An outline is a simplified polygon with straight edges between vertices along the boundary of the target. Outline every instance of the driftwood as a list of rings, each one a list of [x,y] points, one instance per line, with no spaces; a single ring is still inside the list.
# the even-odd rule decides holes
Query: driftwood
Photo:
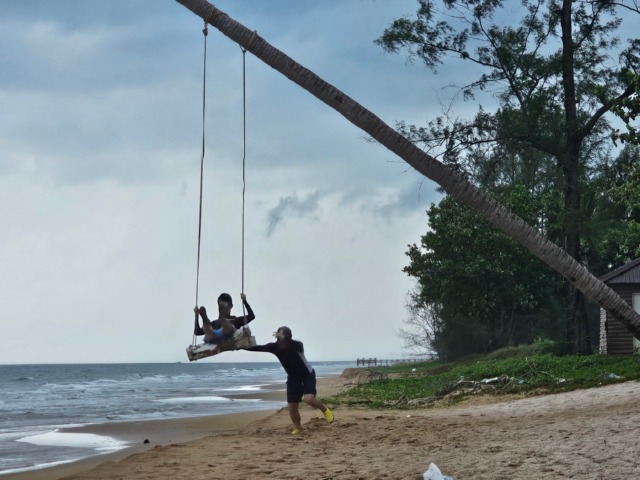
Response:
[[[495,391],[497,386],[503,389],[510,385],[514,378],[504,375],[479,381],[473,381],[461,379],[444,388],[436,394],[431,396],[411,399],[402,394],[397,400],[384,402],[387,406],[427,406],[432,404],[439,400],[471,394],[483,393],[489,391]]]

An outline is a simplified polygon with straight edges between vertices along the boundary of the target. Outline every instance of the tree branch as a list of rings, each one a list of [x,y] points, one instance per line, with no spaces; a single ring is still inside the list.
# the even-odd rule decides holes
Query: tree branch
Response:
[[[633,95],[636,90],[634,84],[628,86],[624,92],[614,99],[607,102],[600,107],[577,133],[578,138],[582,140],[588,135],[589,135],[593,128],[603,115],[610,111],[612,107],[621,101]]]

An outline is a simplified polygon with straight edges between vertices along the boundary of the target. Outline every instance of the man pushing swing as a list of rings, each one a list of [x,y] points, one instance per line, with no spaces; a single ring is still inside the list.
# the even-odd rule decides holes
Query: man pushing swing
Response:
[[[276,356],[287,374],[287,380],[286,384],[288,409],[293,426],[292,435],[299,435],[302,431],[301,417],[299,411],[299,404],[302,400],[313,408],[320,410],[328,423],[332,423],[335,419],[332,411],[317,398],[316,377],[315,371],[305,356],[303,343],[293,339],[291,329],[283,325],[274,334],[276,342],[244,348],[249,351],[272,353]]]

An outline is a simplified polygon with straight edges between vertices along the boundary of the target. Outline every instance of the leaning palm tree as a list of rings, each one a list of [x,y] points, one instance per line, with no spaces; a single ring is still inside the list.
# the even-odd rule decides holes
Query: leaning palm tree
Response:
[[[640,340],[640,317],[629,304],[563,250],[494,199],[453,170],[426,153],[363,106],[267,42],[254,31],[247,28],[205,0],[176,0],[236,43],[335,110],[356,126],[393,152],[422,174],[440,185],[446,192],[483,216],[498,229],[505,233],[521,244],[541,260],[562,275],[592,301],[597,303],[622,322]]]

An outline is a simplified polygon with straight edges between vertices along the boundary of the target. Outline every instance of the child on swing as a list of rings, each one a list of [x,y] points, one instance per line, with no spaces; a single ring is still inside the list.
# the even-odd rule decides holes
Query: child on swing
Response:
[[[218,319],[211,321],[207,315],[206,308],[203,306],[194,308],[194,312],[202,318],[202,329],[199,325],[197,315],[194,333],[196,335],[204,335],[204,343],[216,343],[225,338],[231,338],[236,330],[255,319],[255,314],[247,302],[245,293],[240,294],[244,306],[247,312],[246,316],[237,317],[230,314],[233,304],[231,296],[227,293],[222,293],[218,298],[218,310],[219,314]]]

